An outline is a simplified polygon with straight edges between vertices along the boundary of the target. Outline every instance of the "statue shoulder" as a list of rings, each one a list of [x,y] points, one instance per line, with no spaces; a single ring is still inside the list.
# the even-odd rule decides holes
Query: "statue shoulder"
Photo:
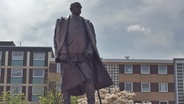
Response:
[[[60,17],[62,18],[58,18],[57,21],[58,22],[62,22],[67,20],[69,18],[67,17]]]
[[[86,19],[82,17],[87,24],[92,25],[93,25],[91,21],[88,19]]]
[[[89,25],[93,27],[93,24],[90,20],[86,19],[86,21]]]
[[[91,23],[92,22],[88,19],[84,19],[87,23]]]

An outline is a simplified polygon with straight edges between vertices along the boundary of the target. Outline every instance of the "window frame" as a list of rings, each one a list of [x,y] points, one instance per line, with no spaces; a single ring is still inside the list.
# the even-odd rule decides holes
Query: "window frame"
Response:
[[[33,69],[33,77],[42,78],[45,76],[45,69]],[[37,70],[42,70],[43,71],[43,75],[37,76],[36,74],[35,76],[35,71],[39,71]]]
[[[141,92],[150,92],[151,90],[150,82],[141,82]],[[146,90],[143,88],[143,84],[148,84],[149,86],[148,90]]]
[[[22,86],[16,85],[12,86],[10,86],[10,94],[18,94],[22,93]],[[13,87],[19,87],[20,89],[20,91],[18,93],[16,92],[17,93],[13,92],[12,91]]]
[[[133,74],[133,65],[129,64],[125,64],[124,67],[124,73],[127,74]],[[128,66],[129,66],[131,67],[127,69]],[[128,71],[129,70],[131,71]]]
[[[168,104],[168,101],[159,101],[159,104],[167,102],[166,103]]]
[[[124,90],[128,92],[133,92],[133,82],[125,82],[124,87],[125,88]],[[125,89],[128,87],[127,86],[127,84],[130,84],[130,88],[131,86],[130,90]]]
[[[33,60],[45,60],[45,52],[33,52]],[[38,58],[36,55],[42,55],[41,57]],[[42,57],[42,56],[44,56]]]
[[[13,69],[12,67],[11,72],[11,77],[23,77],[23,69],[15,69],[17,68]],[[15,71],[16,70],[20,70],[21,71],[21,75],[19,76],[13,75],[13,71]]]
[[[167,65],[158,65],[158,74],[168,74]],[[165,67],[165,71],[166,72],[162,73],[160,67],[164,67],[163,66]]]
[[[12,51],[12,60],[23,60],[24,54],[24,52],[22,51]],[[14,55],[16,54],[22,54],[20,56]]]
[[[32,95],[43,95],[44,94],[44,86],[32,86]],[[38,91],[43,91],[43,92],[38,93]],[[36,92],[35,89],[35,88],[37,88]],[[39,89],[38,90],[38,88],[39,88]]]
[[[2,51],[0,51],[0,62],[2,59]]]
[[[59,91],[61,91],[61,83],[62,82],[58,81],[56,83],[56,89]]]
[[[57,73],[61,73],[61,64],[60,63],[56,63],[56,71]]]
[[[168,92],[168,83],[159,83],[159,92]],[[161,85],[164,85],[162,84],[166,85],[166,89],[167,87],[166,91],[162,91],[161,89]]]
[[[146,64],[145,65],[143,64],[143,65],[141,65],[141,74],[150,74],[150,65],[146,65]],[[145,66],[147,66],[148,67],[148,69],[146,69],[146,70],[148,70],[148,72],[145,72],[145,69],[142,68],[145,68]],[[143,71],[144,70],[144,71]]]

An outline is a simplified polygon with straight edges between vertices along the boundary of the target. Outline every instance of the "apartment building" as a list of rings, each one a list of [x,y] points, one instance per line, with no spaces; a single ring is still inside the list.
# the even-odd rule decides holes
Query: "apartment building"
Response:
[[[182,58],[177,58],[175,59],[174,60],[175,75],[175,79],[176,85],[175,83],[176,87],[176,104],[184,104],[184,59]]]
[[[59,91],[61,91],[61,70],[60,63],[55,63],[55,58],[51,58],[49,61],[49,69],[48,78],[49,82],[48,85],[48,89],[52,90],[53,89]]]
[[[158,60],[140,59],[142,60],[136,59],[102,59],[103,62],[108,72],[114,83],[111,87],[119,87],[121,91],[125,90],[131,92],[135,92],[136,96],[134,97],[134,101],[138,103],[149,101],[147,102],[152,102],[152,104],[184,104],[184,59],[181,58],[177,58],[173,60]],[[33,102],[37,102],[39,98],[43,94],[47,87],[49,85],[49,89],[54,87],[59,90],[61,85],[61,78],[60,73],[63,69],[60,69],[60,64],[56,64],[54,61],[53,51],[51,47],[32,47],[16,46],[13,41],[0,42],[0,93],[4,92],[9,91],[13,94],[20,93],[24,93],[27,100]],[[49,84],[48,83],[49,79]]]
[[[53,54],[52,47],[32,47],[16,46],[13,41],[3,41],[5,42],[0,41],[0,93],[8,91],[12,94],[20,93],[24,93],[26,97],[26,100],[33,102],[37,102],[39,98],[39,96],[43,95],[47,85],[48,75],[48,60],[53,57]]]
[[[150,102],[153,104],[175,104],[176,99],[175,90],[175,80],[174,69],[173,60],[149,60],[143,59],[145,60],[131,59],[103,59],[103,61],[110,75],[114,82],[114,86],[118,86],[122,91],[125,90],[129,92],[133,92],[137,95],[134,98],[135,103]],[[180,104],[184,104],[184,103],[177,103]]]
[[[109,75],[111,78],[114,84],[109,87],[112,88],[118,88],[119,86],[119,80],[118,82],[119,78],[119,65],[117,64],[108,64],[104,63],[106,69],[109,74]]]
[[[135,103],[150,102],[153,104],[184,104],[182,103],[175,103],[176,101],[175,84],[175,80],[174,67],[173,60],[149,60],[143,59],[145,60],[131,59],[102,59],[103,62],[108,72],[114,83],[115,84],[109,87],[119,87],[121,91],[125,90],[129,92],[133,92],[137,95],[134,98]],[[50,61],[49,70],[49,79],[52,79],[54,84],[50,84],[52,85],[56,85],[57,86],[53,86],[59,88],[60,84],[60,80],[59,78],[61,77],[59,73],[61,72],[60,66],[54,62],[54,58]],[[182,68],[184,68],[184,64],[182,64]],[[56,79],[58,80],[53,80]]]

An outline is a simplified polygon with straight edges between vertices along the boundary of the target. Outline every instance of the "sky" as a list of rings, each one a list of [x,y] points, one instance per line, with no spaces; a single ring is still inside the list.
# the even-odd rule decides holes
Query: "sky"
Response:
[[[97,47],[99,51],[101,57],[105,59],[123,59],[128,56],[132,59],[163,59],[184,58],[184,0],[0,0],[0,41],[14,41],[17,46],[26,46],[36,46],[53,47],[53,38],[56,19],[61,17],[66,17],[71,14],[69,8],[70,4],[77,1],[81,3],[82,7],[82,11],[81,16],[85,18],[90,20],[93,24],[95,28],[96,35],[97,41]]]

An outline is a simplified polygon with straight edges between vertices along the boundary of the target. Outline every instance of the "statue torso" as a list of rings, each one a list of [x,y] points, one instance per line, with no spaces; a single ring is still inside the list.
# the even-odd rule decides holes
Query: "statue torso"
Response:
[[[87,45],[87,34],[85,34],[85,28],[81,17],[79,16],[75,17],[71,16],[70,18],[69,29],[68,28],[67,42],[68,54],[70,58],[71,59],[75,61],[78,61],[83,60],[83,56],[85,52]]]

